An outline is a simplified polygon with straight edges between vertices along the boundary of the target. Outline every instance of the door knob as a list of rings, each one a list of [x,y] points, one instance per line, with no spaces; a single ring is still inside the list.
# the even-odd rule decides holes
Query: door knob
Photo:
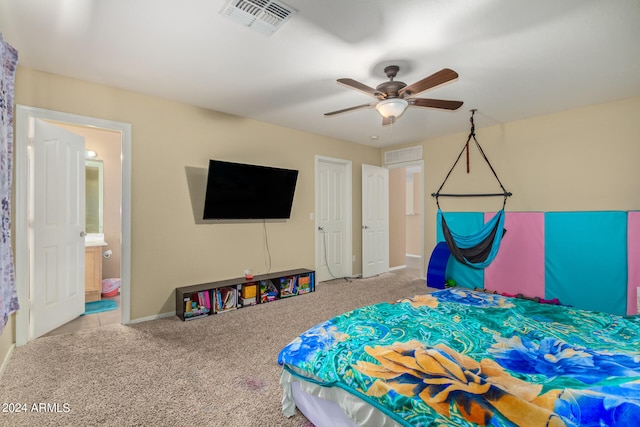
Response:
[[[362,228],[364,229],[368,229],[370,228],[366,225],[363,225]]]
[[[87,234],[84,230],[80,232],[80,237],[84,238]]]

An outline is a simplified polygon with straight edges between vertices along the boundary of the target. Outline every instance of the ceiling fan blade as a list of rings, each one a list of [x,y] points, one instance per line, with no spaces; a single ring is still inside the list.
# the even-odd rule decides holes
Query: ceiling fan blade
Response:
[[[342,78],[337,80],[337,82],[352,89],[354,89],[367,95],[377,97],[381,97],[385,95],[373,88],[357,81],[349,78]]]
[[[414,95],[458,78],[458,74],[451,69],[445,68],[415,83],[405,87],[399,91],[399,96],[407,96]]]
[[[326,116],[331,116],[347,112],[354,111],[359,109],[368,108],[372,107],[376,105],[376,103],[370,103],[366,104],[363,104],[343,109],[330,112],[323,114]]]
[[[452,110],[456,110],[463,105],[462,101],[443,100],[437,99],[417,98],[407,99],[410,106],[433,108]]]

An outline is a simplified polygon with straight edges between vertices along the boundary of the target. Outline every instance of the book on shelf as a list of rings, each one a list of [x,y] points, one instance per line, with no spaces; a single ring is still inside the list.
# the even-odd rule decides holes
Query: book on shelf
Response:
[[[223,287],[215,290],[216,296],[215,300],[216,306],[216,312],[228,311],[237,308],[237,289],[230,287]]]
[[[255,305],[257,304],[257,300],[256,297],[253,297],[249,298],[241,298],[239,303],[242,307],[246,307],[250,306]]]
[[[293,296],[297,294],[297,276],[290,276],[286,277],[280,278],[281,295],[282,297]]]
[[[203,292],[201,290],[197,295],[198,301],[198,305],[201,307],[205,307],[204,300]]]
[[[309,293],[311,290],[311,275],[300,275],[298,279],[298,294],[302,294]]]
[[[206,293],[206,301],[207,308],[211,309],[211,306],[210,295],[209,291],[205,291]]]

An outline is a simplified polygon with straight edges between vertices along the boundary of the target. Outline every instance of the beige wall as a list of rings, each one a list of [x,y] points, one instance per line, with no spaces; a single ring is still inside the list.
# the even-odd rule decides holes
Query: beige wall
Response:
[[[514,194],[506,204],[506,211],[547,211],[640,210],[640,135],[637,122],[640,115],[640,97],[586,107],[535,118],[485,127],[492,120],[479,112],[476,116],[476,136],[506,189]],[[425,162],[424,191],[426,195],[425,208],[425,254],[429,256],[436,242],[435,221],[436,205],[430,194],[436,191],[462,148],[467,137],[467,132],[433,139],[422,142]],[[500,188],[485,162],[481,158],[473,143],[470,148],[471,173],[467,174],[462,159],[443,188],[443,192],[500,192]],[[441,198],[440,203],[443,211],[494,211],[502,208],[502,198],[471,198],[467,199]]]
[[[406,215],[406,252],[408,255],[421,256],[422,235],[422,208],[421,204],[422,182],[422,173],[416,172],[406,178],[412,181],[413,200],[412,209],[413,214]]]
[[[389,177],[390,187],[390,222],[389,264],[391,268],[406,265],[406,255],[412,255],[421,256],[422,233],[421,199],[422,177],[421,173],[411,172],[402,166],[401,168],[391,168]]]
[[[272,263],[271,271],[302,267],[314,268],[314,222],[309,219],[309,214],[314,211],[314,155],[320,155],[351,160],[353,164],[354,223],[353,251],[357,256],[353,274],[361,272],[360,217],[361,163],[380,165],[379,149],[297,131],[153,97],[19,67],[16,78],[15,103],[132,124],[132,157],[131,320],[172,312],[175,308],[175,287],[240,276],[247,267],[257,274],[267,272],[267,267],[262,223],[236,224],[195,224],[187,178],[188,168],[206,168],[210,158],[296,169],[300,170],[291,219],[285,222],[266,222]]]
[[[421,235],[422,229],[422,216],[418,214],[406,216],[406,254],[409,255],[420,257],[422,253],[421,249],[422,241]],[[425,264],[428,262],[428,256],[431,252],[426,252],[427,258]]]

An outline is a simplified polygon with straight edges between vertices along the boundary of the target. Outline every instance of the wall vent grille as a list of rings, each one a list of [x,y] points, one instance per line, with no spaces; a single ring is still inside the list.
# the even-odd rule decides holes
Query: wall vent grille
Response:
[[[418,160],[422,160],[423,156],[422,150],[422,146],[417,146],[388,151],[384,153],[384,164],[391,164],[414,161]]]
[[[227,17],[264,35],[269,36],[279,29],[286,22],[292,17],[297,11],[281,2],[270,0],[229,0],[221,11],[222,15]]]

